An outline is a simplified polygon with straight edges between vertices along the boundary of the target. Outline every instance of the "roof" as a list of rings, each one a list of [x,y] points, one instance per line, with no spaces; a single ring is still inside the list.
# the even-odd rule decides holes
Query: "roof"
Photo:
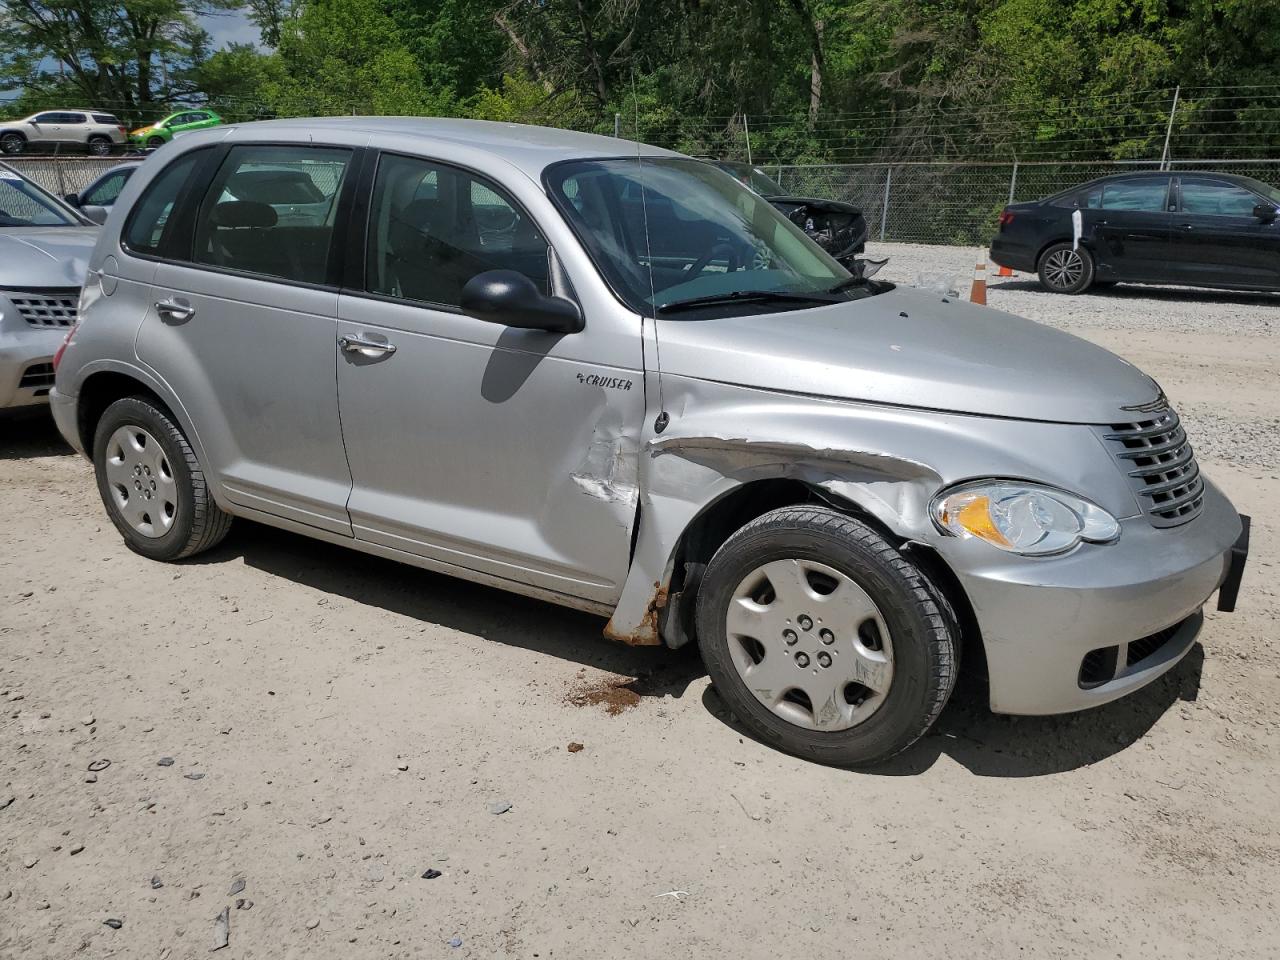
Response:
[[[347,136],[357,135],[410,137],[428,143],[447,143],[492,153],[513,164],[536,179],[548,165],[562,160],[643,156],[681,156],[670,151],[622,139],[535,125],[464,119],[403,117],[355,117],[302,118],[264,121],[235,125],[236,129],[268,134],[272,131],[304,132],[320,136],[322,131],[331,130]]]

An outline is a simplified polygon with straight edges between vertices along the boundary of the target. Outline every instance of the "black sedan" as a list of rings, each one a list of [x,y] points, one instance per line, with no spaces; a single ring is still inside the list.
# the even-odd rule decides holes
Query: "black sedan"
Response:
[[[1050,291],[1071,294],[1119,282],[1183,285],[1246,290],[1280,290],[1280,190],[1249,177],[1188,171],[1126,174],[1102,178],[1039,201],[1010,204],[1001,214],[989,255],[996,264],[1039,275],[1041,284]],[[1078,228],[1072,219],[1079,212]]]

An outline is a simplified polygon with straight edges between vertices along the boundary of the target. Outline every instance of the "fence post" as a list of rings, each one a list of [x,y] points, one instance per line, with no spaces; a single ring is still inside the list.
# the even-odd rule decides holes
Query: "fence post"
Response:
[[[1015,158],[1012,171],[1007,203],[1011,205],[1014,201],[1016,184],[1017,183],[1018,163],[1017,159]]]
[[[753,165],[749,128],[747,113],[743,112],[743,118],[744,132],[746,147],[748,165]]]
[[[882,203],[882,210],[879,241],[884,241],[886,233],[887,216],[889,204],[892,175],[892,167],[886,164],[886,178],[883,198]]]
[[[620,132],[621,116],[620,112],[615,112],[614,121],[614,138],[620,138]]]
[[[1167,164],[1171,134],[1180,94],[1180,84],[1175,88],[1175,92],[1171,107],[1162,154],[1160,169],[1163,171],[1168,169]]]

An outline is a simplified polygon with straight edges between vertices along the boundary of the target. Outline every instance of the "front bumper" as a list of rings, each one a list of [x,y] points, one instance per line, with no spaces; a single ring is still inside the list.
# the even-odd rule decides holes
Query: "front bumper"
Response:
[[[53,383],[52,358],[67,333],[66,328],[53,328],[43,329],[31,327],[18,317],[12,324],[6,316],[0,315],[0,409],[34,406],[46,403]]]
[[[1053,714],[1080,710],[1115,700],[1149,683],[1173,667],[1191,649],[1202,623],[1201,609],[1214,591],[1224,585],[1223,608],[1231,608],[1247,554],[1246,524],[1218,488],[1206,482],[1204,508],[1195,519],[1178,527],[1157,529],[1141,516],[1122,521],[1122,535],[1111,544],[1085,544],[1065,556],[1039,559],[1012,557],[976,540],[953,540],[938,545],[967,592],[981,631],[988,667],[992,711],[1015,714]]]

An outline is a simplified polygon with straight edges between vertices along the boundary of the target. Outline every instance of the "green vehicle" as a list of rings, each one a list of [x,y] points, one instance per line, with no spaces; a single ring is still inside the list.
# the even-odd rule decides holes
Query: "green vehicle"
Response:
[[[219,125],[224,122],[220,116],[208,109],[191,109],[176,112],[151,125],[134,130],[129,135],[130,142],[137,145],[152,148],[158,147],[170,141],[177,134]]]

